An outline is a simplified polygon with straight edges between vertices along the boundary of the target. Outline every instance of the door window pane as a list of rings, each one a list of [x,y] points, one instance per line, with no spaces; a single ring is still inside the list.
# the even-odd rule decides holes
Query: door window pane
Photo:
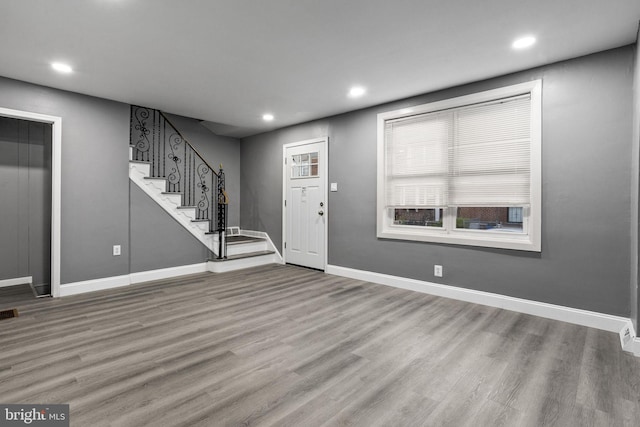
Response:
[[[318,176],[318,152],[310,152],[312,153],[299,154],[291,156],[291,178],[299,178],[314,177]]]

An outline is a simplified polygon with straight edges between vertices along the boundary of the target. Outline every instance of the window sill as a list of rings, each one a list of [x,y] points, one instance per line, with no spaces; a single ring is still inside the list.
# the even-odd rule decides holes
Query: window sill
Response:
[[[382,230],[378,230],[377,237],[383,239],[390,239],[437,243],[451,244],[481,247],[507,249],[536,252],[541,252],[540,239],[532,239],[532,236],[525,234],[514,235],[513,233],[495,231],[491,232],[481,231],[449,231],[441,229],[423,230],[419,230],[396,227]]]

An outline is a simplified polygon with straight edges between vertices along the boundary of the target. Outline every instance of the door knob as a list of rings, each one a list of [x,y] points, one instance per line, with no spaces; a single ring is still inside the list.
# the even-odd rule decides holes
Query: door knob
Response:
[[[319,210],[318,213],[318,215],[322,216],[324,215],[324,211],[323,210]]]

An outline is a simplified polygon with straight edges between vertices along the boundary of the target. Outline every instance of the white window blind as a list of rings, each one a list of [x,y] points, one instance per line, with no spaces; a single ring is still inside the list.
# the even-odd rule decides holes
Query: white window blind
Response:
[[[451,118],[451,113],[434,113],[401,119],[388,121],[385,126],[386,152],[386,198],[388,207],[404,207],[409,208],[432,207],[442,207],[447,205],[448,149],[452,137]]]
[[[531,100],[528,94],[484,103],[385,121],[386,172],[386,207],[429,208],[452,206],[528,206],[530,199]]]
[[[449,160],[450,164],[449,177],[450,204],[454,206],[521,206],[530,204],[530,110],[530,97],[527,95],[479,105],[460,108],[454,111],[455,139],[449,150]]]

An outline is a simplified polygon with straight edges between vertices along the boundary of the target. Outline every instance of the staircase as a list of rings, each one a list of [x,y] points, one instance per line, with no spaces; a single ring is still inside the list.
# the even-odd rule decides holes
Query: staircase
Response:
[[[129,179],[137,185],[170,215],[215,255],[207,261],[207,268],[213,272],[223,272],[273,263],[282,263],[282,259],[266,233],[243,230],[227,225],[228,198],[225,189],[225,178],[222,164],[217,172],[210,165],[182,135],[161,111],[132,105],[131,110],[129,168]]]

